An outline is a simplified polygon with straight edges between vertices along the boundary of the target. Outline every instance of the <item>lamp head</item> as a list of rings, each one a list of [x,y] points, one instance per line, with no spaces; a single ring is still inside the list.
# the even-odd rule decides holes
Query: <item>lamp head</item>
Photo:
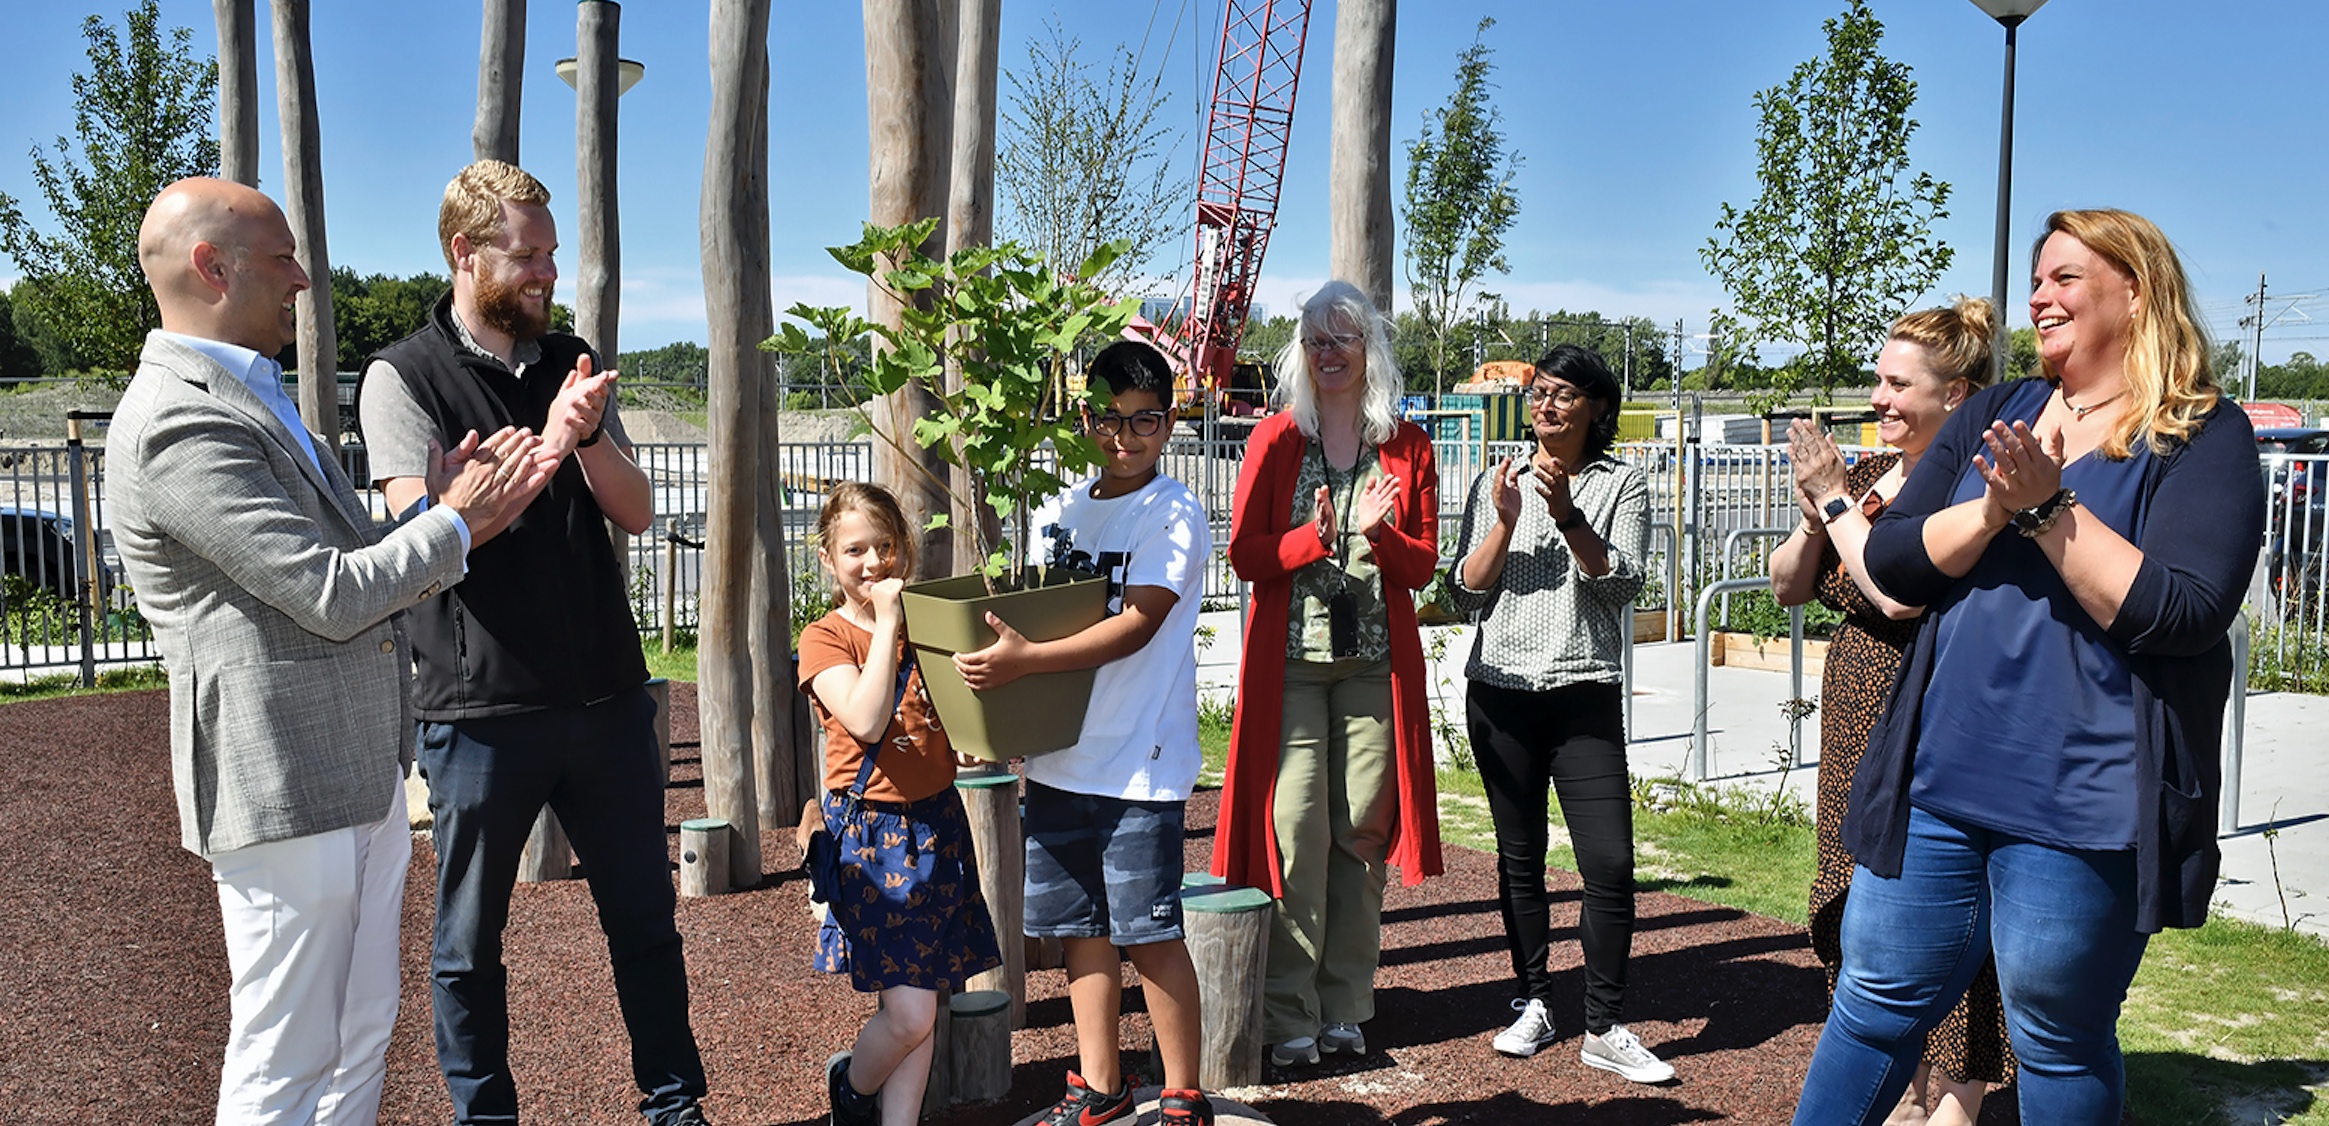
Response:
[[[2001,24],[2009,28],[2016,27],[2043,6],[2046,0],[1971,0],[1974,4]]]
[[[629,90],[643,78],[644,68],[641,62],[621,58],[618,62],[618,97]],[[554,64],[554,69],[559,78],[572,88],[578,85],[577,59],[570,57],[557,60]]]

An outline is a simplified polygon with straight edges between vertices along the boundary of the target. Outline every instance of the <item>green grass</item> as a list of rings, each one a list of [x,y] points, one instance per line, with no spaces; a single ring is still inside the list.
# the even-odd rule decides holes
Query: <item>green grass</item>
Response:
[[[18,682],[0,682],[0,703],[166,687],[168,679],[159,665],[105,669],[97,673],[95,688],[82,688],[79,673],[64,673]]]
[[[2169,930],[2153,938],[2123,1010],[2119,1031],[2127,1062],[2128,1109],[2134,1121],[2149,1126],[2233,1126],[2257,1122],[2329,1125],[2329,1101],[2321,1092],[2329,1077],[2329,946],[2309,936],[2217,916],[2198,930]],[[1768,790],[1696,790],[1636,782],[1637,801],[1649,796],[1661,809],[1636,808],[1635,823],[1639,885],[1803,924],[1815,855],[1813,828],[1802,817],[1763,818]],[[1480,778],[1473,772],[1443,768],[1439,774],[1442,837],[1448,842],[1492,852],[1494,840]],[[1574,859],[1560,832],[1558,810],[1550,864],[1574,871]]]

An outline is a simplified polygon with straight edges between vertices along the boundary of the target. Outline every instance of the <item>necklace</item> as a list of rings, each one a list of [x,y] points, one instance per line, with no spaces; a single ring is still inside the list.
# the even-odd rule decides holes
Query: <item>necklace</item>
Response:
[[[2070,402],[2067,391],[2063,393],[2063,404],[2074,413],[2074,421],[2081,421],[2091,413],[2117,400],[2126,394],[2126,388],[2122,387],[2120,391],[2097,402],[2082,406]]]

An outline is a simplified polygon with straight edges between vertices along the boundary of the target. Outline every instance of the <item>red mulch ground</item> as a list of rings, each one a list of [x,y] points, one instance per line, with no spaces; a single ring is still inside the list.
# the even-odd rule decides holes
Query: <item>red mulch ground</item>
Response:
[[[0,716],[0,990],[11,1000],[0,1020],[0,1115],[8,1122],[208,1123],[227,1020],[226,963],[208,866],[180,849],[168,768],[166,696],[154,691],[10,704]],[[1509,1019],[1509,962],[1501,939],[1492,857],[1451,847],[1446,876],[1389,895],[1371,1055],[1240,1093],[1283,1125],[1570,1122],[1586,1109],[1600,1123],[1787,1122],[1824,1010],[1821,975],[1800,928],[1667,894],[1641,895],[1628,1008],[1631,1025],[1682,1074],[1677,1085],[1647,1089],[1577,1063],[1580,968],[1572,930],[1557,932],[1554,955],[1566,993],[1557,1017],[1568,1038],[1531,1061],[1504,1060],[1488,1044]],[[812,921],[794,856],[788,839],[766,842],[768,878],[752,892],[681,902],[695,1026],[711,1078],[707,1112],[723,1126],[822,1122],[821,1062],[848,1042],[873,1005],[842,981],[809,971]],[[520,886],[508,936],[514,1066],[528,1119],[538,1123],[637,1123],[624,1039],[592,906],[580,881]],[[383,1122],[445,1123],[451,1111],[433,1062],[426,988],[434,857],[417,839],[404,925],[405,1004],[389,1054]],[[944,1126],[1014,1123],[1055,1099],[1074,1046],[1063,975],[1054,969],[1029,974],[1028,1028],[1014,1036],[1015,1082],[1006,1101],[955,1109]],[[703,813],[693,685],[675,684],[670,824]],[[1208,856],[1217,795],[1205,793],[1190,805],[1192,867]],[[1557,872],[1556,924],[1574,927],[1576,878]],[[1146,1021],[1135,1011],[1126,1019],[1126,1044],[1146,1045]]]

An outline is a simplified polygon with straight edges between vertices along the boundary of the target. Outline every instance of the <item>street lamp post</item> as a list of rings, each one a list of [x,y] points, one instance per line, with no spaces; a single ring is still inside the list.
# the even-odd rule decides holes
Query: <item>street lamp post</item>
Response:
[[[2010,335],[2005,302],[2008,276],[2016,37],[2018,26],[2043,6],[2046,0],[1971,0],[2005,28],[2005,38],[1995,238],[1993,261],[1993,302],[1997,319],[1993,347],[1993,375],[2002,380],[2008,356]]]

